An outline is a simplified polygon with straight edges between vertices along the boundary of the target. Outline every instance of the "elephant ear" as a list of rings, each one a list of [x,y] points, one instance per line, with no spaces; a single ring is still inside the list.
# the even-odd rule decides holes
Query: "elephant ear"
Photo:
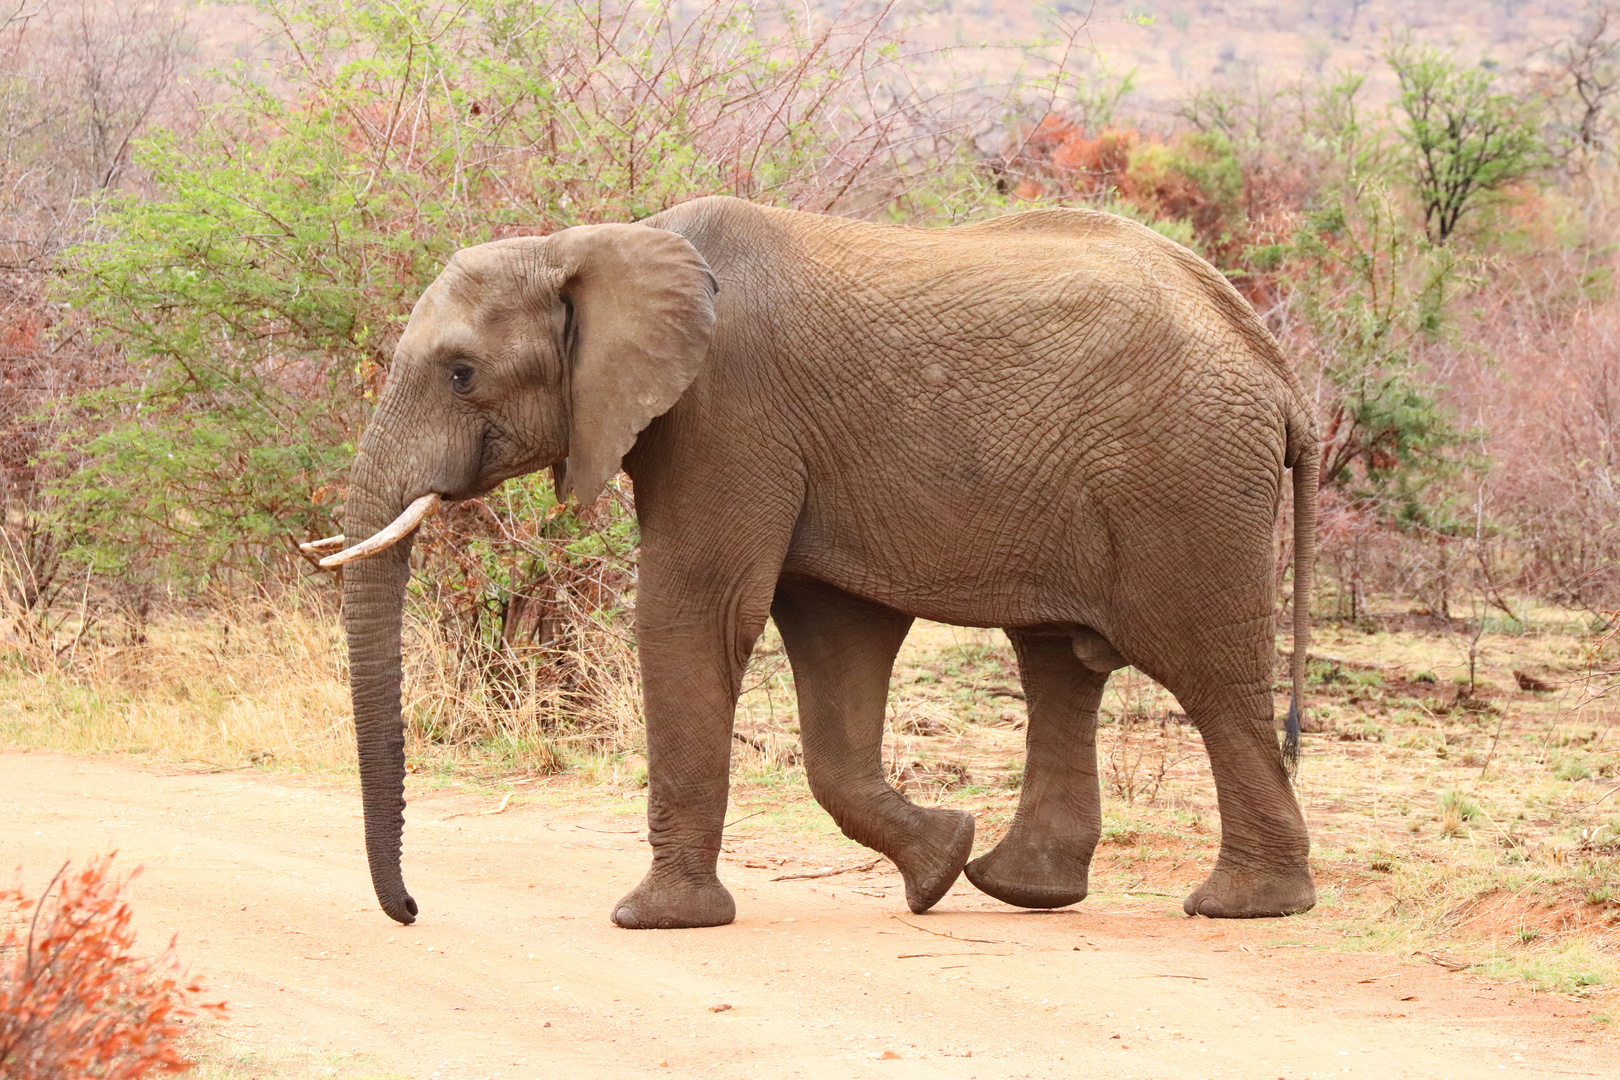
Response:
[[[571,490],[582,505],[594,501],[641,431],[656,417],[669,410],[695,378],[707,352],[715,321],[714,298],[719,286],[706,263],[686,239],[675,233],[642,225],[608,224],[568,228],[548,238],[563,279],[559,293],[574,306],[573,353],[570,375],[570,424],[568,457],[556,476],[559,499]]]

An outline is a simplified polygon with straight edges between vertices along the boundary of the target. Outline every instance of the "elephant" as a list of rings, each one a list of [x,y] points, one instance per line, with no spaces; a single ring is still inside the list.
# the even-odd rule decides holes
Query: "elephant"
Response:
[[[913,913],[929,910],[964,872],[975,887],[1014,906],[1052,909],[1082,900],[1102,821],[1095,739],[1099,703],[1109,672],[1130,664],[1170,690],[1205,740],[1222,824],[1218,857],[1184,910],[1208,917],[1282,917],[1314,905],[1307,831],[1291,785],[1308,637],[1320,446],[1311,405],[1275,340],[1229,281],[1193,252],[1126,218],[1084,209],[1039,209],[949,228],[916,228],[809,214],[718,196],[691,200],[636,223],[591,224],[461,249],[415,303],[353,463],[343,522],[354,545],[322,563],[345,564],[342,587],[370,871],[382,910],[403,924],[419,914],[401,874],[404,791],[400,631],[413,528],[441,501],[476,498],[511,478],[550,468],[560,497],[590,503],[621,466],[632,480],[642,542],[634,617],[645,707],[651,869],[610,913],[622,928],[695,928],[732,922],[736,905],[717,874],[740,678],[768,618],[778,627],[796,681],[805,769],[812,793],[846,834],[896,863]],[[1028,707],[1025,779],[1013,823],[998,845],[972,862],[973,815],[913,804],[886,781],[880,753],[892,664],[914,618],[1005,630],[1016,653]],[[1273,712],[1276,518],[1289,469],[1294,501],[1293,698],[1280,747]]]

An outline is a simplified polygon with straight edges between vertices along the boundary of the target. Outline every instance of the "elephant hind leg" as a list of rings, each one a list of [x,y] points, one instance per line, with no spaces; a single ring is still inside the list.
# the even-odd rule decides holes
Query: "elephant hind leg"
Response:
[[[1212,767],[1221,822],[1221,844],[1217,862],[1206,881],[1188,896],[1183,906],[1187,914],[1216,918],[1277,917],[1310,910],[1317,899],[1308,866],[1309,840],[1303,816],[1287,774],[1275,732],[1270,681],[1272,656],[1269,636],[1254,645],[1248,672],[1232,671],[1231,661],[1201,663],[1194,679],[1172,677],[1167,684],[1200,732]],[[1223,656],[1221,651],[1211,647],[1201,654],[1207,657]],[[1226,657],[1243,655],[1235,648],[1225,652]]]
[[[1187,914],[1216,918],[1278,917],[1310,910],[1317,898],[1308,866],[1309,842],[1303,817],[1287,777],[1271,716],[1273,706],[1268,685],[1262,683],[1245,695],[1227,694],[1218,707],[1188,705],[1189,716],[1200,729],[1213,768],[1222,828],[1221,846],[1217,862],[1209,876],[1183,903]]]
[[[1055,908],[1078,902],[1087,895],[1089,866],[1100,835],[1101,814],[1095,743],[1097,712],[1107,675],[1079,659],[1068,627],[1054,627],[1049,630],[1015,629],[1007,631],[1017,654],[1029,713],[1025,771],[1020,801],[1011,829],[992,851],[968,864],[966,874],[978,889],[1007,903],[1026,908]]]
[[[888,690],[893,662],[912,622],[910,617],[815,581],[785,577],[778,583],[771,614],[784,640],[796,683],[806,770],[812,792],[847,836],[890,857],[902,872],[910,910],[920,914],[934,905],[954,884],[971,850],[975,819],[965,812],[915,806],[888,783],[883,771],[881,753]]]

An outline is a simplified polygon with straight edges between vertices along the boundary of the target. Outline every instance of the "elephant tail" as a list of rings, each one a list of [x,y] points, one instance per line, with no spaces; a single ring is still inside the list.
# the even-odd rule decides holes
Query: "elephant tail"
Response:
[[[1293,649],[1291,659],[1292,695],[1285,723],[1283,758],[1290,777],[1297,775],[1310,633],[1311,599],[1316,549],[1317,509],[1321,455],[1314,427],[1307,415],[1289,425],[1289,452],[1294,501],[1294,546]]]

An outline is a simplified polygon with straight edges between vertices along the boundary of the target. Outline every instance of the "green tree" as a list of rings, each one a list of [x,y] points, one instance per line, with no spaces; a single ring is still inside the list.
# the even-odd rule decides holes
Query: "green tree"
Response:
[[[1454,471],[1454,451],[1470,441],[1470,434],[1457,426],[1429,385],[1417,353],[1422,342],[1440,333],[1447,296],[1461,284],[1461,266],[1452,252],[1411,234],[1386,186],[1374,178],[1362,178],[1310,217],[1296,236],[1290,256],[1295,307],[1309,328],[1324,381],[1332,390],[1323,404],[1326,415],[1322,484],[1342,488],[1354,500],[1375,506],[1401,527],[1447,528],[1446,500],[1437,497],[1436,483]]]
[[[1449,240],[1465,212],[1487,195],[1544,167],[1549,159],[1539,131],[1539,114],[1533,102],[1498,91],[1489,70],[1460,67],[1454,59],[1435,50],[1400,43],[1385,55],[1400,84],[1395,106],[1404,118],[1396,127],[1430,236],[1442,244]]]
[[[1452,526],[1443,482],[1456,472],[1463,450],[1476,435],[1459,427],[1439,399],[1421,360],[1423,345],[1445,333],[1449,302],[1471,282],[1467,254],[1429,238],[1411,219],[1391,189],[1398,162],[1391,152],[1389,129],[1369,120],[1360,102],[1365,80],[1346,73],[1314,95],[1302,112],[1303,134],[1320,155],[1315,203],[1280,256],[1295,310],[1305,326],[1321,377],[1324,430],[1322,481],[1401,528],[1444,531]]]

